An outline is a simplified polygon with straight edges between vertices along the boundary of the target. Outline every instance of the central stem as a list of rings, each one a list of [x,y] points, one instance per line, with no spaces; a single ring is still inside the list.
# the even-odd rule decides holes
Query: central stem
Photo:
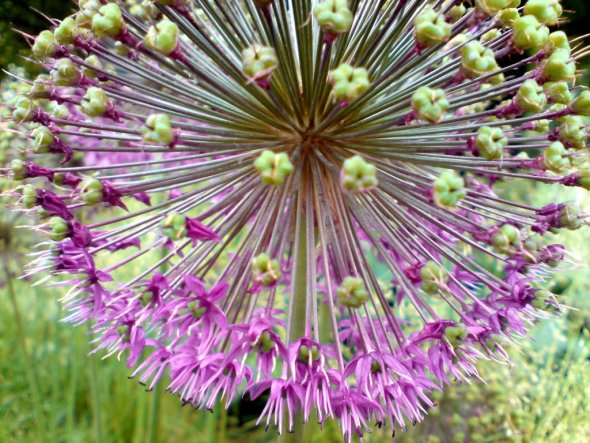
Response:
[[[296,227],[297,231],[296,238],[296,245],[294,265],[294,277],[292,288],[292,306],[290,319],[289,344],[294,342],[306,334],[307,296],[308,279],[307,246],[307,235],[306,216],[303,212],[302,196],[300,191],[298,198],[298,206]],[[284,428],[279,440],[280,443],[300,443],[304,441],[304,426],[302,409],[302,405],[294,419],[293,432],[287,432]],[[285,422],[288,423],[288,415],[286,413]]]

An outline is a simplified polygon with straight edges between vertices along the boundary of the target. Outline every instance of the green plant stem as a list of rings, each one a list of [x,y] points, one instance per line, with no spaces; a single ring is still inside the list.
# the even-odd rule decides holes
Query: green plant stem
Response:
[[[160,419],[159,421],[160,411],[160,389],[158,388],[153,391],[148,414],[149,432],[147,437],[145,441],[148,443],[156,443],[161,440],[159,440],[159,427]]]
[[[295,279],[293,283],[292,301],[293,307],[291,312],[289,342],[292,343],[305,335],[306,329],[307,289],[307,241],[306,220],[299,210],[298,219],[298,225],[297,246],[295,264]],[[303,420],[303,415],[300,410],[294,417],[293,432],[287,432],[285,424],[282,433],[279,437],[279,443],[301,443],[305,441],[305,426]],[[284,419],[284,423],[288,426],[288,414]]]
[[[13,309],[13,313],[17,331],[17,340],[26,371],[26,375],[30,384],[31,397],[33,401],[33,408],[36,416],[35,423],[38,434],[42,441],[46,441],[45,430],[47,429],[41,402],[39,379],[37,365],[32,356],[29,352],[25,337],[25,331],[11,274],[8,268],[7,262],[3,260],[3,265],[8,295]]]
[[[100,392],[98,376],[98,372],[96,360],[96,356],[93,355],[89,357],[90,359],[90,382],[92,401],[93,422],[95,433],[95,439],[97,443],[103,443],[102,421]]]

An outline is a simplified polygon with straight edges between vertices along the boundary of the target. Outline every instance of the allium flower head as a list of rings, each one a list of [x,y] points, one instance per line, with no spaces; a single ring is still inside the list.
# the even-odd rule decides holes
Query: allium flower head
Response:
[[[29,140],[29,161],[20,160],[4,171],[14,179],[28,181],[10,193],[23,210],[40,215],[38,229],[49,234],[43,250],[37,253],[27,274],[48,272],[69,289],[64,299],[70,322],[92,322],[98,349],[127,354],[134,376],[151,388],[159,381],[185,402],[208,409],[246,395],[268,399],[259,421],[282,432],[295,431],[299,421],[338,419],[347,442],[376,424],[399,428],[420,421],[434,404],[429,394],[454,381],[476,376],[478,358],[506,359],[505,344],[524,334],[530,321],[560,307],[553,295],[541,288],[547,274],[568,259],[563,247],[545,240],[545,233],[582,227],[588,221],[573,202],[555,202],[541,209],[505,199],[494,192],[496,182],[520,180],[590,189],[584,116],[590,116],[590,92],[576,85],[576,63],[588,50],[556,29],[563,9],[557,0],[505,0],[453,1],[242,0],[238,1],[162,0],[132,4],[99,0],[79,0],[80,11],[31,39],[33,55],[46,70],[9,109]]]

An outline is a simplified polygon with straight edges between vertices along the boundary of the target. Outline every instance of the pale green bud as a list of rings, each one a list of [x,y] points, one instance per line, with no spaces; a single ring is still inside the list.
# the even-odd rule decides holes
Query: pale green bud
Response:
[[[500,252],[507,255],[511,255],[515,253],[520,249],[521,243],[521,234],[519,229],[513,225],[506,224],[493,234],[492,239],[492,245]]]
[[[584,89],[578,96],[575,100],[573,104],[573,110],[575,114],[587,117],[590,117],[590,91]]]
[[[161,145],[170,145],[174,138],[173,132],[169,116],[165,114],[153,114],[147,117],[145,126],[142,126],[140,130],[144,141],[150,143]]]
[[[256,281],[262,285],[267,287],[272,285],[279,281],[282,276],[279,262],[270,258],[270,256],[266,253],[262,253],[252,259],[251,266],[255,281]]]
[[[80,196],[83,201],[88,204],[96,204],[101,202],[103,198],[103,192],[102,194],[103,185],[99,180],[89,177],[81,183],[80,188]]]
[[[68,58],[62,58],[57,61],[54,66],[50,74],[52,78],[56,85],[61,86],[71,86],[76,85],[80,81],[81,75],[79,71],[77,66]]]
[[[27,173],[26,165],[24,161],[17,159],[15,159],[11,161],[11,167],[12,179],[16,181],[20,181],[25,179],[26,177],[26,171]]]
[[[167,19],[164,19],[154,26],[150,27],[144,39],[144,43],[148,47],[165,55],[172,53],[176,48],[178,43],[179,29],[177,24]]]
[[[448,16],[450,23],[455,23],[465,16],[467,10],[464,4],[462,2],[461,4],[453,6],[449,11]]]
[[[432,9],[426,9],[419,14],[414,21],[414,32],[415,38],[418,44],[425,47],[433,46],[448,41],[452,28],[450,24],[446,22],[445,17],[441,14],[439,14]]]
[[[22,190],[22,198],[21,202],[25,208],[30,209],[34,208],[38,204],[37,191],[32,185],[25,185]]]
[[[517,8],[505,8],[498,12],[497,18],[501,25],[505,28],[511,28],[516,20],[520,17],[520,15]]]
[[[57,242],[62,240],[66,238],[69,232],[69,229],[67,221],[60,217],[53,217],[48,221],[51,229],[51,239]]]
[[[537,50],[545,45],[549,37],[550,32],[548,28],[537,20],[537,18],[531,15],[525,15],[515,20],[512,27],[513,31],[513,39],[516,47],[522,50]]]
[[[420,271],[421,283],[421,289],[429,295],[434,295],[441,289],[445,289],[448,279],[448,271],[434,261],[431,260],[426,262],[422,267]]]
[[[293,171],[293,165],[286,153],[280,153],[276,154],[269,150],[264,150],[255,161],[254,164],[255,169],[260,173],[263,184],[270,185],[279,186],[283,184],[286,178]]]
[[[576,230],[580,228],[585,225],[585,223],[579,208],[575,202],[566,202],[561,212],[561,216],[560,220],[563,227],[569,230]]]
[[[333,85],[333,94],[336,99],[350,102],[354,100],[364,93],[369,88],[370,84],[367,70],[363,68],[355,68],[347,64],[342,64],[330,73],[330,79]]]
[[[33,149],[36,154],[48,152],[48,148],[53,144],[55,137],[51,130],[45,126],[38,126],[31,132],[31,136],[33,139]]]
[[[527,79],[520,87],[515,98],[515,102],[519,108],[526,112],[537,113],[543,110],[547,104],[547,98],[544,93],[542,88],[534,79]]]
[[[12,114],[16,122],[23,122],[30,121],[34,116],[37,108],[34,103],[27,97],[19,97],[15,104],[15,108]]]
[[[590,167],[586,166],[582,168],[581,168],[579,172],[578,171],[577,185],[582,188],[587,190],[590,191]]]
[[[357,277],[347,276],[336,290],[336,293],[339,304],[345,307],[356,309],[361,308],[369,299],[369,294],[362,279]]]
[[[529,0],[524,7],[524,14],[528,15],[532,15],[536,17],[538,21],[548,26],[553,26],[557,25],[563,12],[563,9],[558,0]]]
[[[108,37],[114,37],[120,34],[124,28],[124,23],[121,11],[119,7],[116,3],[107,3],[99,8],[97,13],[92,18],[92,30],[97,38]]]
[[[555,103],[563,104],[568,105],[572,100],[572,95],[567,82],[561,81],[559,82],[548,82],[543,85],[544,92],[551,101]]]
[[[571,53],[571,47],[569,43],[569,40],[565,32],[561,31],[555,31],[550,34],[547,42],[545,48],[548,53],[551,53],[556,50],[559,49],[566,52],[569,56]]]
[[[41,60],[49,57],[53,57],[57,51],[59,47],[59,45],[55,37],[52,32],[48,30],[44,30],[37,36],[32,47],[32,52],[35,57]]]
[[[521,0],[476,0],[475,3],[477,9],[486,14],[491,16],[499,12],[500,10],[508,8],[516,8],[520,6]]]
[[[540,120],[539,120],[534,123],[534,129],[532,129],[536,132],[542,133],[546,133],[549,131],[550,127],[550,120],[544,119]]]
[[[57,102],[52,102],[50,106],[50,114],[54,117],[58,119],[62,119],[64,120],[69,118],[70,117],[70,113],[68,109],[65,105],[60,105],[55,103]]]
[[[35,79],[31,88],[29,92],[29,96],[36,99],[49,99],[53,92],[54,88],[48,75],[42,74]]]
[[[179,240],[185,237],[187,232],[186,227],[186,216],[177,212],[173,212],[168,214],[165,219],[161,223],[161,232],[168,238],[173,241]]]
[[[481,36],[480,41],[482,43],[486,43],[490,42],[495,39],[501,35],[501,33],[499,29],[492,29]]]
[[[99,117],[104,115],[110,106],[110,102],[107,95],[102,89],[95,87],[89,87],[81,102],[80,108],[82,112],[90,117]]]
[[[313,14],[320,27],[326,32],[333,34],[339,34],[348,32],[351,28],[354,17],[348,6],[348,0],[326,0],[318,4],[313,9]]]
[[[467,195],[463,178],[453,171],[445,171],[435,180],[433,185],[435,202],[440,206],[452,208],[457,206],[462,199]]]
[[[564,145],[560,142],[554,142],[544,150],[543,157],[543,164],[547,170],[560,174],[567,172],[571,166],[571,161],[568,155],[569,154]]]
[[[96,55],[90,55],[83,61],[88,65],[102,70],[102,64]],[[82,73],[87,77],[92,79],[96,78],[96,72],[92,69],[88,67],[83,67],[82,69]]]
[[[417,117],[422,120],[432,123],[437,123],[443,118],[445,113],[449,106],[445,93],[442,89],[434,89],[424,86],[417,89],[412,96],[412,107]]]
[[[58,43],[63,44],[72,44],[76,38],[77,28],[76,23],[73,17],[66,17],[54,31],[54,35]]]
[[[501,158],[503,153],[503,149],[508,143],[508,139],[500,128],[494,128],[487,126],[483,126],[478,131],[475,141],[475,145],[480,156],[488,160],[496,160]]]
[[[276,52],[274,48],[261,46],[261,45],[256,44],[245,49],[242,53],[242,71],[249,79],[256,80],[262,80],[270,78],[273,71],[278,67],[279,63]]]
[[[475,79],[491,73],[499,69],[494,53],[491,49],[487,48],[477,41],[472,41],[461,47],[461,61],[462,71],[467,78]],[[489,83],[493,83],[491,78]]]
[[[341,174],[341,183],[344,188],[352,192],[363,192],[371,189],[377,186],[378,182],[376,174],[376,170],[375,166],[369,163],[357,154],[344,162]]]
[[[559,128],[559,136],[560,140],[576,149],[581,149],[586,147],[586,140],[587,136],[584,123],[581,117],[572,115],[564,117]]]
[[[545,62],[543,69],[543,76],[547,81],[552,82],[564,81],[569,82],[575,78],[576,66],[569,53],[562,49],[556,49]]]

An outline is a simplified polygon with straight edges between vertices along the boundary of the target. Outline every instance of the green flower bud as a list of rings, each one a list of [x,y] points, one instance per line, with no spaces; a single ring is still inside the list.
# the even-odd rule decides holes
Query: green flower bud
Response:
[[[565,51],[569,56],[571,53],[571,49],[568,38],[565,32],[561,31],[555,31],[550,34],[547,42],[545,46],[547,52],[550,53],[558,49]]]
[[[266,253],[262,253],[252,259],[251,265],[255,281],[266,287],[270,286],[278,282],[282,276],[279,262],[270,258],[270,256]]]
[[[61,86],[72,86],[77,84],[80,80],[81,76],[79,71],[76,65],[68,58],[62,58],[57,61],[54,66],[51,72],[51,76],[56,85]]]
[[[99,117],[104,115],[110,106],[110,102],[106,94],[102,89],[95,87],[89,87],[81,102],[80,108],[82,112],[90,117]]]
[[[80,191],[80,196],[83,201],[88,204],[96,204],[102,202],[103,196],[102,191],[103,187],[102,183],[98,180],[91,177],[87,177],[81,184]]]
[[[543,75],[546,81],[553,82],[564,81],[569,82],[575,78],[576,66],[569,53],[562,49],[556,49],[545,62],[543,70]]]
[[[34,56],[38,59],[43,60],[49,57],[53,57],[59,48],[59,45],[55,37],[51,31],[44,30],[37,36],[32,47],[32,52]]]
[[[583,168],[578,172],[577,185],[578,186],[586,190],[590,191],[590,167],[587,166]]]
[[[512,27],[513,31],[513,38],[515,46],[519,49],[524,50],[537,50],[543,46],[548,40],[550,31],[546,26],[539,22],[535,16],[529,15],[525,15],[515,20]]]
[[[491,42],[493,40],[501,35],[501,33],[499,29],[492,29],[481,36],[480,41],[480,42],[485,43]]]
[[[261,333],[256,343],[255,344],[259,350],[263,352],[263,353],[267,353],[274,349],[275,345],[270,334],[270,332],[265,330],[265,331]]]
[[[444,333],[445,337],[450,343],[454,347],[461,345],[462,341],[467,337],[467,330],[460,326],[452,326],[446,328]]]
[[[434,261],[427,261],[421,269],[420,271],[421,283],[421,289],[429,295],[434,295],[441,289],[445,289],[448,279],[448,271]]]
[[[274,48],[261,46],[261,45],[256,44],[245,49],[242,53],[242,71],[250,80],[264,80],[269,78],[274,70],[278,67],[279,63],[276,52]]]
[[[85,29],[91,28],[92,22],[93,17],[98,13],[98,9],[102,6],[101,0],[88,0],[90,1],[79,2],[80,9],[77,13],[75,17],[75,21],[78,26]]]
[[[412,107],[417,117],[422,120],[432,123],[437,123],[442,119],[449,106],[445,93],[442,89],[434,89],[424,86],[417,89],[412,96]]]
[[[376,170],[375,166],[369,163],[360,156],[356,155],[346,160],[345,159],[341,172],[341,183],[344,188],[352,192],[365,192],[377,186],[378,182],[376,175]]]
[[[520,249],[521,245],[521,234],[518,228],[512,225],[506,224],[493,234],[491,241],[493,246],[501,253],[508,255],[512,255]]]
[[[536,132],[542,133],[546,133],[549,131],[550,127],[550,120],[544,119],[540,120],[539,120],[534,123],[534,129],[532,129]]]
[[[415,30],[414,31],[415,38],[418,44],[424,47],[433,46],[448,41],[451,34],[452,28],[450,24],[446,22],[444,15],[439,14],[430,8],[421,12],[414,21]]]
[[[542,111],[547,106],[547,98],[544,93],[542,88],[534,79],[528,79],[521,85],[515,98],[515,102],[519,108],[526,112],[537,113]]]
[[[147,117],[145,126],[142,126],[140,130],[144,141],[150,143],[161,145],[169,145],[174,141],[174,136],[169,116],[165,114],[153,114]]]
[[[15,104],[15,108],[12,114],[16,122],[23,122],[30,121],[34,116],[37,109],[33,101],[26,97],[19,97]]]
[[[174,241],[179,240],[185,237],[187,232],[186,227],[186,216],[182,214],[176,212],[172,212],[162,221],[160,226],[163,234],[171,240]]]
[[[543,156],[543,163],[546,169],[555,173],[560,174],[567,172],[571,166],[571,161],[568,155],[569,153],[561,142],[555,142],[545,149]]]
[[[561,81],[559,82],[548,82],[543,85],[544,92],[551,101],[555,103],[563,104],[568,105],[572,100],[572,95],[567,82]]]
[[[339,34],[348,32],[351,28],[354,17],[348,6],[348,0],[326,0],[318,4],[313,9],[313,14],[320,27],[326,32],[333,34]]]
[[[495,14],[499,12],[500,10],[508,8],[517,8],[521,4],[520,0],[476,0],[475,3],[478,10],[490,16]]]
[[[254,164],[255,169],[260,173],[263,184],[270,185],[279,186],[283,184],[286,178],[293,171],[293,165],[286,153],[282,153],[276,154],[269,150],[264,150],[255,161]]]
[[[69,232],[68,222],[60,217],[52,217],[49,222],[51,230],[51,239],[57,242],[62,240],[66,238]]]
[[[22,190],[22,203],[25,208],[30,209],[34,208],[38,204],[37,191],[32,185],[25,185]]]
[[[464,4],[461,3],[461,4],[453,6],[449,11],[447,16],[449,20],[449,22],[453,24],[457,22],[462,18],[465,16],[467,10]]]
[[[355,309],[362,307],[369,299],[369,294],[362,279],[357,277],[348,276],[342,281],[341,285],[337,288],[336,293],[339,304],[342,306]]]
[[[468,78],[475,79],[491,73],[499,69],[494,53],[491,49],[487,48],[477,41],[472,41],[461,47],[461,64],[463,74]],[[491,79],[489,83],[493,83]]]
[[[15,159],[11,161],[11,167],[12,179],[16,181],[20,181],[25,179],[26,177],[26,165],[24,161],[17,159]]]
[[[544,243],[542,238],[537,235],[533,235],[526,238],[523,243],[523,248],[527,251],[534,254],[534,253],[538,251],[544,247]]]
[[[195,301],[188,303],[187,307],[189,311],[195,319],[199,319],[203,317],[203,316],[206,312],[206,307],[200,305],[199,301]]]
[[[508,144],[508,139],[500,128],[495,127],[483,126],[478,131],[475,141],[475,145],[480,156],[488,160],[496,160],[502,157],[504,147]]]
[[[179,29],[175,23],[167,19],[163,19],[154,26],[150,27],[144,39],[144,43],[148,47],[165,55],[172,53],[176,49],[178,41]]]
[[[563,13],[563,9],[558,0],[529,0],[524,7],[524,14],[535,16],[538,21],[548,26],[554,26],[558,24],[559,19]]]
[[[103,69],[102,64],[96,55],[90,55],[83,61],[87,64],[98,69]],[[92,79],[96,78],[96,72],[92,69],[88,67],[83,67],[82,69],[82,73],[87,77]]]
[[[507,8],[500,10],[497,16],[497,19],[504,28],[511,28],[516,20],[520,17],[520,15],[517,8]]]
[[[586,138],[587,136],[584,123],[581,117],[572,115],[564,117],[558,130],[559,138],[562,142],[571,146],[576,149],[581,149],[586,147]]]
[[[31,132],[31,136],[33,139],[33,151],[38,154],[48,152],[48,148],[54,143],[55,137],[49,128],[45,126],[38,126]]]
[[[299,348],[298,355],[298,360],[304,363],[310,361],[317,361],[320,357],[319,350],[316,345],[312,345],[310,349],[307,345],[303,345]]]
[[[136,4],[132,5],[129,9],[129,13],[134,17],[141,20],[146,21],[158,15],[158,10],[154,3],[150,1],[145,0],[140,4]]]
[[[573,110],[575,114],[587,117],[590,117],[590,91],[586,90],[581,92],[575,100],[573,104]]]
[[[68,119],[70,115],[68,108],[64,105],[55,104],[55,102],[52,102],[52,104],[50,108],[50,114],[54,117],[60,119]]]
[[[116,3],[107,3],[99,8],[97,13],[92,18],[92,30],[97,38],[110,37],[114,37],[120,34],[124,28],[124,23],[121,11],[119,7]]]
[[[353,101],[366,91],[369,87],[370,83],[367,70],[363,68],[354,68],[347,64],[342,64],[330,73],[330,80],[333,85],[333,91],[334,95],[337,100],[343,100],[349,102]]]
[[[77,28],[76,23],[73,17],[66,17],[54,31],[54,36],[58,43],[63,44],[72,44],[76,38]]]
[[[585,225],[582,215],[579,208],[577,204],[573,202],[566,202],[564,206],[561,211],[561,215],[560,220],[563,227],[569,230],[576,230],[580,228]]]
[[[435,201],[439,206],[452,208],[457,206],[458,204],[467,194],[463,178],[453,171],[445,171],[435,180],[433,185],[434,189],[434,197]]]
[[[36,99],[49,99],[53,92],[54,88],[48,75],[42,74],[35,79],[31,88],[29,92],[29,96]]]
[[[118,55],[123,58],[128,57],[130,50],[128,46],[123,43],[119,41],[116,41],[114,45],[114,52]]]

